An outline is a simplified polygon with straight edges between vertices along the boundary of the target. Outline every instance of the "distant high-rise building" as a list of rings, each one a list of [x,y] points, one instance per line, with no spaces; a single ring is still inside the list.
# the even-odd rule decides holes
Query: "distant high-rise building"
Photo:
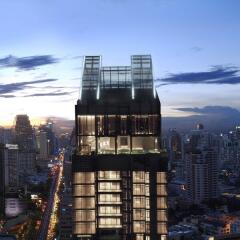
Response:
[[[44,124],[40,125],[39,130],[45,132],[48,140],[48,154],[51,155],[55,155],[57,152],[57,140],[55,134],[53,130],[53,123],[52,121],[48,119],[46,124]]]
[[[218,198],[217,176],[218,178],[217,159],[217,152],[212,149],[207,149],[205,150],[197,151],[186,154],[186,170],[187,196],[190,203],[199,204],[204,201],[208,201],[208,200]]]
[[[5,167],[5,188],[7,192],[17,192],[19,185],[20,166],[19,159],[19,154],[18,145],[14,144],[6,144],[6,153],[5,158],[6,156],[5,162],[6,166]]]
[[[5,212],[5,169],[6,149],[4,144],[0,144],[0,218]]]
[[[71,188],[72,175],[71,166],[72,168],[71,155],[71,151],[67,150],[65,153],[63,165],[63,182],[64,188],[62,188],[62,190],[60,199],[60,207],[59,228],[59,232],[60,238],[61,240],[65,240],[72,239],[72,186]]]
[[[25,176],[29,175],[34,173],[36,165],[36,153],[35,138],[31,124],[28,116],[26,115],[17,115],[16,118],[15,131],[16,143],[18,144],[19,148],[20,169],[22,174],[21,181],[23,183]]]
[[[213,135],[204,130],[203,125],[198,125],[197,129],[192,131],[191,132],[188,137],[188,141],[185,147],[185,154],[184,152],[185,160],[186,181],[187,193],[187,198],[190,203],[199,204],[204,201],[207,201],[218,197],[218,155],[216,143]]]
[[[0,143],[6,144],[10,144],[14,142],[14,138],[13,129],[9,128],[2,128],[1,126],[0,131]]]
[[[167,239],[167,192],[166,188],[167,180],[167,157],[160,152],[161,126],[160,103],[155,90],[152,73],[152,61],[150,55],[133,55],[131,59],[131,66],[101,67],[101,56],[85,56],[83,75],[80,91],[80,98],[75,106],[77,145],[76,153],[73,157],[73,164],[72,168],[73,174],[73,238],[84,240],[95,239],[144,240]]]
[[[18,115],[16,116],[15,131],[16,141],[21,151],[30,151],[34,149],[35,149],[34,142],[34,138],[33,129],[30,122],[29,117],[26,115]]]
[[[47,137],[47,133],[43,131],[39,131],[37,134],[36,139],[37,137],[37,144],[39,156],[42,158],[47,158],[48,156],[48,145],[49,141]]]

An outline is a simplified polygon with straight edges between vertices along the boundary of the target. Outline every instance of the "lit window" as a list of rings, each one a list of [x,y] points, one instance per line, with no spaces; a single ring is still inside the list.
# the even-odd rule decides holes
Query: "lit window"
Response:
[[[73,204],[73,208],[76,209],[91,209],[95,208],[95,198],[93,197],[74,197],[73,200],[74,201]]]
[[[115,154],[115,138],[113,137],[99,137],[98,140],[98,153],[101,154]]]
[[[145,184],[133,184],[133,195],[145,195]]]
[[[166,185],[164,184],[158,184],[157,187],[157,195],[166,196],[167,194]]]
[[[157,223],[157,233],[160,234],[167,234],[167,226],[165,222],[161,223]]]
[[[133,212],[133,220],[139,220],[137,221],[141,220],[144,221],[146,218],[146,210],[144,209],[134,209]]]
[[[167,183],[166,174],[166,172],[157,172],[157,183]]]
[[[166,209],[167,207],[167,202],[165,197],[157,197],[157,208],[160,209]]]
[[[136,233],[145,233],[145,222],[144,221],[140,222],[142,221],[134,221],[133,224],[133,231]]]
[[[159,221],[163,221],[161,222],[166,221],[167,221],[167,214],[166,210],[158,210],[157,213],[157,220]]]
[[[145,208],[146,206],[146,201],[145,197],[133,197],[133,208]]]
[[[79,125],[78,134],[81,135],[95,135],[95,116],[78,116],[78,127]]]
[[[117,228],[121,227],[121,222],[120,218],[99,218],[99,228]]]
[[[75,210],[74,213],[74,221],[78,222],[85,221],[94,221],[95,223],[95,210]]]
[[[119,192],[121,190],[120,187],[120,183],[118,182],[101,182],[98,184],[99,188],[98,191],[107,192],[111,192],[111,191],[115,192]]]
[[[73,184],[80,184],[91,183],[95,183],[95,176],[94,172],[77,172],[79,173],[74,173],[73,180]]]
[[[115,216],[121,214],[121,210],[119,206],[100,206],[99,209],[99,215],[102,216],[111,216],[111,215]]]
[[[80,223],[76,222],[74,225],[74,229],[73,230],[74,234],[94,234],[96,231],[96,227],[94,222],[85,223],[81,223],[80,221]]]
[[[106,204],[110,203],[113,204],[117,204],[121,203],[121,201],[120,194],[99,194],[99,204]]]
[[[94,196],[95,194],[95,189],[94,185],[73,185],[73,196]]]
[[[143,171],[133,171],[133,182],[136,183],[145,183],[145,172]]]
[[[105,180],[120,180],[120,171],[99,171],[98,177],[100,181],[102,179]]]

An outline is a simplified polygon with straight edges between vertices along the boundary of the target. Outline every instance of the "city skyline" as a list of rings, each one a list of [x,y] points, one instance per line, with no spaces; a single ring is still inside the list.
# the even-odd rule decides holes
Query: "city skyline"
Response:
[[[151,54],[154,62],[153,68],[159,95],[162,102],[162,112],[164,117],[173,116],[185,116],[193,113],[204,114],[195,109],[211,105],[218,106],[228,106],[239,110],[239,67],[240,63],[236,53],[240,39],[238,7],[240,3],[236,1],[204,1],[198,2],[180,1],[131,1],[71,1],[67,3],[59,2],[57,9],[55,2],[47,3],[40,1],[32,2],[25,0],[20,3],[16,1],[10,3],[5,1],[0,3],[0,27],[5,34],[1,34],[0,71],[0,94],[1,104],[0,125],[12,125],[15,115],[24,113],[28,114],[33,122],[42,122],[38,119],[50,116],[62,117],[74,120],[74,110],[73,105],[78,97],[83,55],[105,55],[103,65],[121,65],[129,62],[128,56],[134,53],[141,54]],[[89,9],[91,9],[91,18],[89,18]]]

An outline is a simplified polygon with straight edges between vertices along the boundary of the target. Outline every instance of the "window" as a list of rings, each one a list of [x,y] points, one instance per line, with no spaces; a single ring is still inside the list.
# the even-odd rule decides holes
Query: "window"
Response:
[[[166,197],[157,197],[157,208],[162,209],[166,209],[167,208],[167,204]]]
[[[96,119],[97,128],[97,132],[98,136],[103,136],[104,134],[105,129],[104,124],[104,116],[97,116]]]
[[[167,228],[166,223],[162,222],[164,223],[157,223],[157,233],[160,234],[167,234]]]
[[[150,152],[159,152],[159,147],[157,138],[155,137],[147,136],[149,137],[143,136],[145,137],[141,136],[142,137],[138,136],[140,137],[132,137],[132,152],[136,154],[140,154]]]
[[[115,154],[115,138],[113,137],[101,137],[99,138],[98,139],[98,153],[101,154]]]
[[[99,180],[109,180],[107,179],[112,180],[120,180],[120,171],[99,171],[99,175],[98,176]]]
[[[99,194],[99,204],[109,204],[107,203],[113,204],[117,204],[121,203],[121,201],[120,194]]]
[[[167,194],[166,185],[164,184],[158,184],[157,187],[157,195],[166,196]]]
[[[95,189],[94,185],[73,185],[73,195],[76,196],[94,196],[95,194]]]
[[[81,135],[95,135],[95,116],[89,115],[87,116],[78,116],[78,126],[79,126],[78,130],[78,134]]]
[[[146,206],[146,201],[145,197],[133,197],[133,208],[145,208]]]
[[[144,221],[146,218],[146,210],[144,209],[134,209],[133,212],[133,220],[140,220]]]
[[[134,221],[133,224],[133,231],[136,233],[145,233],[145,222],[143,221]]]
[[[79,151],[81,155],[88,155],[96,151],[96,141],[94,136],[81,136],[83,137],[78,137],[78,139]]]
[[[74,173],[73,182],[75,184],[79,184],[83,183],[81,184],[91,183],[95,183],[95,176],[94,172],[77,172],[79,173]]]
[[[102,216],[107,215],[109,216],[113,215],[113,216],[121,214],[121,211],[120,206],[100,206],[99,209],[99,215],[104,215]]]
[[[133,195],[145,195],[145,184],[133,184]]]
[[[117,139],[117,147],[118,153],[122,154],[125,153],[130,153],[130,137],[128,136],[118,136]]]
[[[116,116],[114,115],[108,115],[107,118],[107,125],[108,135],[115,135],[116,131]]]
[[[166,172],[157,172],[157,183],[167,183],[166,174]]]
[[[73,199],[74,203],[73,207],[74,206],[73,208],[76,209],[88,209],[95,208],[95,198],[93,197],[76,197],[74,198]]]
[[[75,210],[74,213],[74,221],[94,221],[95,223],[95,210]]]
[[[117,192],[121,191],[120,187],[120,183],[118,182],[100,182],[98,185],[98,189],[99,187],[98,191],[105,192]]]
[[[120,218],[99,218],[99,228],[117,228],[121,227],[121,222]]]
[[[157,210],[157,221],[162,221],[160,222],[167,221],[167,214],[166,210]]]
[[[120,134],[123,135],[127,135],[128,133],[128,127],[129,123],[128,125],[128,120],[127,116],[120,116]]]
[[[143,171],[133,171],[133,182],[136,183],[145,183],[145,172]]]
[[[96,229],[95,224],[95,222],[83,223],[76,222],[74,225],[74,229],[73,230],[74,234],[94,234]]]

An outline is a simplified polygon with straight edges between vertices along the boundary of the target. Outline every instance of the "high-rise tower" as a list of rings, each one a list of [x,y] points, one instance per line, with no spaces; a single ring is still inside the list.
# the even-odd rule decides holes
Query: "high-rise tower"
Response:
[[[133,55],[131,59],[131,66],[121,66],[101,67],[101,56],[85,56],[84,67],[79,99],[75,107],[76,119],[76,136],[77,148],[73,158],[72,168],[73,174],[73,232],[74,239],[95,239],[99,239],[163,240],[167,238],[167,197],[166,184],[167,158],[160,150],[161,125],[160,102],[156,94],[152,73],[152,61],[150,55]]]
[[[20,184],[24,183],[25,179],[29,174],[33,174],[35,172],[36,158],[36,147],[33,130],[28,116],[26,115],[17,115],[16,118],[15,130],[16,142],[18,144],[19,150],[19,158],[21,175],[20,178]]]

